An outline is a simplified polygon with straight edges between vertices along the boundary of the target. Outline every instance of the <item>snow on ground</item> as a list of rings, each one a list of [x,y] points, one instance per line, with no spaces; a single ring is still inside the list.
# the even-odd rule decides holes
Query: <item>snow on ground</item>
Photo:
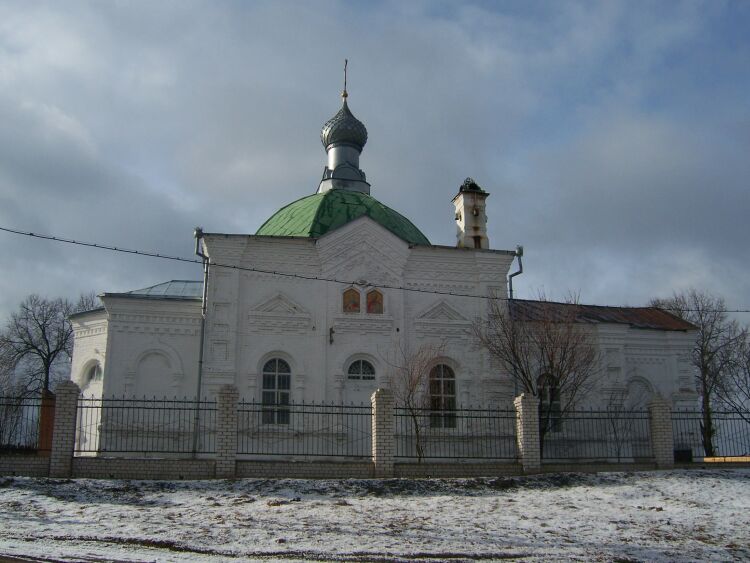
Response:
[[[526,477],[449,480],[371,480],[315,481],[291,480],[182,481],[66,480],[0,477],[0,554],[58,561],[117,561],[204,562],[266,560],[303,560],[378,561],[491,559],[610,561],[737,561],[750,559],[750,469],[599,474],[551,474]]]

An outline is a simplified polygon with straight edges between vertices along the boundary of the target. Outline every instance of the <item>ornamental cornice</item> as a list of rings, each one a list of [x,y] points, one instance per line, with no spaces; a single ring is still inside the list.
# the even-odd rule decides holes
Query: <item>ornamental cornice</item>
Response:
[[[446,276],[436,272],[435,275],[429,278],[417,279],[413,278],[406,281],[405,286],[410,288],[421,289],[435,289],[443,291],[446,290],[452,290],[464,292],[475,289],[478,284],[470,283],[461,283],[457,280],[448,278],[447,281],[435,281],[438,280],[445,279]]]
[[[178,335],[196,336],[199,334],[199,328],[172,326],[158,326],[147,324],[119,324],[112,326],[112,331],[119,333],[154,334]]]
[[[625,360],[626,364],[645,365],[654,365],[663,364],[667,362],[669,356],[646,356],[648,357],[640,356],[626,356]]]
[[[316,277],[322,277],[318,270],[308,272],[301,270],[297,270],[291,275],[283,269],[278,269],[274,268],[274,271],[285,272],[278,274],[259,272],[242,272],[242,283],[267,283],[287,286],[292,285],[308,285],[312,283]],[[295,277],[297,276],[305,276],[303,277]]]
[[[454,340],[468,340],[470,336],[470,323],[458,321],[438,321],[423,320],[419,321],[415,321],[414,325],[415,333],[421,337],[437,336],[444,337],[448,337]]]
[[[106,334],[107,330],[107,326],[100,326],[86,329],[80,329],[75,331],[75,338],[85,338],[99,335]]]
[[[393,330],[394,322],[393,317],[371,316],[373,315],[363,316],[356,316],[338,316],[333,319],[333,327],[335,332],[345,333],[374,334],[385,334],[389,333]]]
[[[248,316],[248,331],[254,333],[292,333],[303,334],[308,332],[312,327],[311,317],[299,317],[277,313],[252,312]]]
[[[128,313],[114,313],[111,318],[110,324],[120,323],[161,324],[173,326],[176,325],[199,326],[200,322],[200,316],[167,315]]]

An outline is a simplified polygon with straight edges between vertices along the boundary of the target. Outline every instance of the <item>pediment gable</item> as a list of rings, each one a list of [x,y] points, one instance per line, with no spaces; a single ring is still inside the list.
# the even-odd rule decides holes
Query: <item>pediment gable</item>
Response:
[[[362,217],[319,240],[319,252],[323,276],[355,282],[361,280],[374,285],[401,285],[404,271],[409,255],[409,247],[400,239],[367,217]]]
[[[302,315],[309,316],[309,312],[300,305],[281,293],[279,293],[269,299],[258,304],[251,308],[251,312],[260,313],[275,313],[283,315]]]
[[[280,333],[306,333],[312,325],[312,316],[309,311],[282,293],[278,293],[272,297],[253,306],[248,313],[248,327],[251,332]]]
[[[445,321],[462,322],[466,323],[470,322],[468,319],[445,301],[441,301],[429,308],[417,317],[417,320],[424,321]]]
[[[421,314],[417,315],[414,321],[414,327],[417,335],[421,337],[435,337],[448,338],[454,340],[465,340],[469,337],[471,321],[455,308],[444,300],[442,300],[426,309]]]

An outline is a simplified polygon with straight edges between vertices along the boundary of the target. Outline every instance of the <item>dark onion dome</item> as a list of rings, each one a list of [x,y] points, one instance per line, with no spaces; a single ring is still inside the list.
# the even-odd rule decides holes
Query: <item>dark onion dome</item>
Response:
[[[344,100],[342,108],[331,118],[325,123],[321,131],[321,141],[327,151],[332,145],[343,144],[353,145],[361,152],[367,141],[368,136],[367,131],[363,123],[358,120],[350,111],[347,104],[346,99]]]
[[[364,193],[341,189],[332,189],[327,191],[302,198],[280,209],[259,228],[255,235],[275,236],[320,237],[362,216],[367,216],[409,244],[418,245],[430,245],[429,241],[419,229],[405,217]]]

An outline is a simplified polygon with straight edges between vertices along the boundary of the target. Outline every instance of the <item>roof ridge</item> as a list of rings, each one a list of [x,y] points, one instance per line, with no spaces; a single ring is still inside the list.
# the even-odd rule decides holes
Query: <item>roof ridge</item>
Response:
[[[522,299],[518,299],[514,298],[513,301],[520,301],[532,303],[546,303],[558,305],[578,306],[587,307],[630,309],[655,309],[664,310],[660,308],[652,306],[646,306],[638,305],[640,306],[620,305],[604,305],[584,303],[571,303],[558,301],[548,300]]]

